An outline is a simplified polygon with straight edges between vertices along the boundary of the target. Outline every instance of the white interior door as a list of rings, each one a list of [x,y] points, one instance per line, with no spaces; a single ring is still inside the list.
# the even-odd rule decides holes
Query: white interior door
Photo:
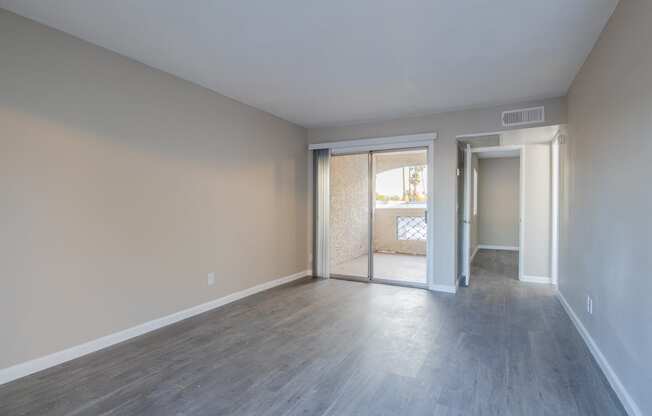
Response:
[[[464,164],[464,198],[463,237],[463,246],[462,250],[463,256],[463,267],[464,283],[468,286],[470,282],[471,268],[471,234],[472,214],[471,199],[473,182],[472,171],[472,155],[471,146],[467,144],[465,151]]]

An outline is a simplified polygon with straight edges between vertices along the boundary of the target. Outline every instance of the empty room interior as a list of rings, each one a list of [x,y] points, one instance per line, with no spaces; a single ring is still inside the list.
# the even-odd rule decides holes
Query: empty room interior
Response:
[[[652,219],[649,167],[652,157],[652,0],[448,1],[443,0],[286,2],[134,0],[126,3],[91,0],[0,0],[0,415],[369,415],[652,416]]]

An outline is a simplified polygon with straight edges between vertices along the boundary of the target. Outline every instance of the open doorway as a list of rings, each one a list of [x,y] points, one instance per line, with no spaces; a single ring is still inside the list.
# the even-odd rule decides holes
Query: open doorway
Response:
[[[400,150],[374,151],[348,154],[332,154],[330,162],[330,273],[332,277],[425,287],[428,281],[427,242],[428,236],[427,217],[428,195],[428,148],[416,148]]]
[[[523,129],[478,137],[458,138],[459,156],[462,160],[458,185],[458,196],[461,206],[459,217],[460,243],[460,285],[469,285],[476,278],[485,278],[492,275],[510,279],[538,283],[555,283],[556,255],[556,190],[555,182],[558,177],[556,158],[556,143],[559,127]]]
[[[501,275],[510,279],[518,280],[522,273],[519,253],[523,252],[520,235],[520,225],[523,214],[521,210],[520,186],[522,182],[521,173],[522,159],[521,148],[497,151],[486,150],[473,153],[472,174],[472,205],[471,260],[472,274],[477,275],[487,270],[498,270]]]

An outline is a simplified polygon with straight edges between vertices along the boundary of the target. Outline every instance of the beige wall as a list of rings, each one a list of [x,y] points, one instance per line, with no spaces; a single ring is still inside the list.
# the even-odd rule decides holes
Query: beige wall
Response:
[[[58,351],[270,280],[307,269],[307,233],[306,130],[212,92],[9,13],[0,10],[0,318],[0,368]],[[217,284],[207,287],[207,272],[216,271]]]
[[[479,213],[478,224],[478,243],[482,245],[493,245],[513,247],[519,247],[519,190],[520,158],[511,158],[494,158],[480,159],[479,166],[478,209]]]
[[[652,220],[652,195],[650,191],[650,163],[652,159],[652,29],[652,2],[648,0],[625,0],[620,2],[592,52],[573,83],[569,95],[569,128],[567,142],[562,147],[562,180],[559,289],[588,331],[642,415],[652,415],[652,325],[652,277]],[[585,307],[587,295],[593,298],[593,314],[588,314]]]
[[[509,109],[541,105],[545,106],[547,125],[565,124],[566,118],[566,107],[564,99],[558,98],[503,106],[443,113],[426,116],[412,117],[344,126],[308,129],[310,143],[316,143],[361,138],[384,137],[437,131],[438,135],[434,145],[434,225],[434,285],[453,286],[456,281],[457,247],[457,228],[458,224],[456,207],[457,182],[456,178],[457,156],[457,135],[476,134],[505,130],[501,124],[501,111]]]
[[[331,268],[366,254],[369,250],[369,163],[367,154],[332,156],[330,170],[330,258]]]

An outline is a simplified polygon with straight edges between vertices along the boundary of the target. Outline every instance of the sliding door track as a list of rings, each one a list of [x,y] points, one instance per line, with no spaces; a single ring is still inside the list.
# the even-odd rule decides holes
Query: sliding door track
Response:
[[[393,280],[381,279],[376,279],[378,278],[371,279],[364,277],[344,275],[335,274],[331,274],[331,278],[339,280],[343,280],[356,282],[360,283],[379,284],[396,286],[423,289],[428,289],[427,284],[420,283],[414,282],[406,282]]]

